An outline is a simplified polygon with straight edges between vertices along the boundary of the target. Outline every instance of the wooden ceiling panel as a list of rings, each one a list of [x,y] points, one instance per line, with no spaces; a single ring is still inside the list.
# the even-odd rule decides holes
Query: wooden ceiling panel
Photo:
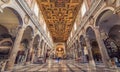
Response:
[[[53,41],[56,42],[65,42],[68,38],[69,35],[71,31],[76,17],[83,1],[84,0],[37,0],[37,1],[42,12],[45,20],[47,24],[47,26],[50,31],[53,38]]]

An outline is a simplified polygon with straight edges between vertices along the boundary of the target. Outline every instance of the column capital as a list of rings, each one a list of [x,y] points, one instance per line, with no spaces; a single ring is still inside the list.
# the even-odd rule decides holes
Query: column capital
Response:
[[[99,30],[100,27],[99,26],[95,26],[94,28],[93,26],[94,30]]]
[[[21,25],[20,25],[16,28],[19,30],[25,30],[25,27]]]
[[[89,36],[90,35],[86,34],[85,33],[84,38],[88,38]]]

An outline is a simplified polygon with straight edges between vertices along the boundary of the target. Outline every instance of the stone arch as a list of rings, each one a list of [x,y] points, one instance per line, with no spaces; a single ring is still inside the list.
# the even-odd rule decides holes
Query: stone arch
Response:
[[[115,25],[109,30],[107,38],[104,40],[105,45],[108,52],[108,54],[112,61],[113,58],[117,58],[119,64],[120,62],[119,63],[120,55],[120,32],[119,34],[120,29],[120,25]]]
[[[23,25],[23,19],[19,12],[19,11],[12,7],[4,7],[3,9],[3,13],[6,9],[9,9],[15,14],[18,19],[19,23],[19,25]]]
[[[94,29],[93,25],[88,25],[84,28],[84,32],[82,32],[86,35],[87,30],[90,28],[94,30]]]
[[[120,25],[114,25],[110,30],[108,34],[110,38],[112,38],[118,42],[119,43],[120,43],[118,39],[120,39],[120,33],[119,35],[120,29]]]
[[[18,28],[23,25],[23,21],[22,18],[18,12],[18,10],[17,12],[14,8],[10,7],[6,7],[4,8],[2,13],[0,13],[0,18],[1,16],[0,21],[0,25],[1,25],[7,28],[9,32],[9,34],[10,34],[15,37],[17,34]]]
[[[5,7],[4,6],[3,11],[4,12],[0,13],[0,42],[4,42],[2,41],[6,40],[4,41],[8,40],[6,43],[5,41],[6,45],[6,47],[8,47],[8,45],[10,42],[9,41],[12,41],[12,46],[8,48],[11,48],[12,50],[12,48],[14,44],[13,44],[16,38],[17,33],[19,26],[22,26],[23,22],[22,18],[18,12],[18,10],[17,12],[14,8],[10,7]],[[5,45],[4,43],[0,43],[3,44]],[[9,52],[11,52],[10,50]]]
[[[21,41],[20,45],[16,58],[15,63],[17,64],[24,63],[30,61],[31,57],[30,49],[32,45],[31,46],[31,42],[33,39],[34,35],[33,28],[31,26],[27,26],[24,31]],[[29,57],[29,55],[30,55],[30,56]]]
[[[86,31],[86,35],[89,41],[89,43],[92,48],[91,49],[93,57],[93,58],[95,61],[95,63],[100,62],[102,62],[102,58],[100,50],[98,44],[94,30],[95,29],[93,29],[90,27],[88,27]]]
[[[107,7],[103,9],[99,12],[99,13],[95,18],[94,25],[95,26],[93,27],[98,26],[96,25],[99,20],[101,17],[105,12],[110,11],[114,13],[115,9],[112,7]]]
[[[16,39],[17,33],[18,35],[19,27],[22,27],[23,23],[23,22],[22,18],[17,10],[11,7],[4,7],[3,10],[4,11],[0,13],[0,30],[1,28],[0,33],[0,40],[1,38],[0,42],[4,41],[5,40],[9,40],[1,44],[5,45],[5,47],[9,47],[9,50],[8,48],[9,52],[8,55],[9,53],[9,56],[7,55],[4,56],[5,60],[7,58],[11,58],[12,54],[12,52],[14,49],[13,48],[15,47],[12,47],[16,44],[14,44]],[[9,66],[6,66],[10,64],[8,64],[9,62],[9,60],[8,62],[5,67],[6,70]],[[7,46],[11,43],[10,41],[12,41],[12,44],[11,46]],[[5,49],[4,47],[3,51]],[[6,50],[7,53],[8,51]],[[0,55],[2,55],[1,53]],[[14,59],[13,60],[14,62]]]
[[[31,26],[27,26],[25,29],[23,36],[24,36],[25,33],[28,37],[25,38],[29,38],[33,39],[34,35],[34,30]],[[30,34],[30,35],[29,36],[29,34]]]
[[[81,52],[81,58],[82,58],[81,62],[88,62],[89,60],[89,56],[87,47],[86,42],[84,36],[85,35],[80,35],[80,39],[79,37],[80,42]]]
[[[87,26],[85,31],[86,37],[88,34],[86,33],[90,30],[93,30],[94,31],[93,27],[90,25],[88,26]]]
[[[107,50],[109,56],[112,61],[113,61],[112,58],[114,58],[114,57],[118,59],[119,60],[120,59],[119,55],[120,51],[119,46],[120,46],[119,42],[116,41],[120,41],[119,36],[119,31],[120,27],[119,29],[120,23],[120,17],[117,13],[116,15],[114,8],[107,8],[103,10],[102,10],[95,20],[94,26],[96,26],[94,27],[98,26],[100,34],[103,40],[105,46]]]
[[[38,45],[40,41],[40,35],[38,33],[34,38],[34,42],[32,42],[36,45],[37,44]]]
[[[39,55],[38,57],[39,53],[37,52],[40,52],[40,49],[37,47],[41,46],[39,44],[40,40],[40,36],[41,35],[37,34],[36,35],[34,38],[32,51],[32,62],[35,63],[37,62]]]

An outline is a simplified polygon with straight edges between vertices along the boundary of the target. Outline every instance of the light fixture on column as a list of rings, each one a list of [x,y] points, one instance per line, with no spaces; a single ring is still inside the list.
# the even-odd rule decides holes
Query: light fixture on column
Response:
[[[120,31],[120,30],[118,31],[119,33]]]

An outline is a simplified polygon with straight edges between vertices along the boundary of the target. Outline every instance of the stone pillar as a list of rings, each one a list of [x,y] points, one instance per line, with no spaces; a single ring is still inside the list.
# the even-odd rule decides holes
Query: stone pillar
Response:
[[[38,57],[40,57],[41,52],[40,51],[40,44],[42,43],[39,43],[37,49],[38,47],[37,56]]]
[[[78,42],[76,42],[75,45],[76,51],[76,55],[78,59],[79,57],[79,51]]]
[[[44,58],[46,63],[46,58],[47,60],[46,56],[47,50],[47,46],[45,44],[44,49]]]
[[[26,49],[25,52],[25,56],[24,63],[26,63],[29,50],[30,49]]]
[[[71,47],[71,56],[73,60],[74,56],[74,54],[73,56],[74,52],[73,47]]]
[[[81,45],[79,39],[78,42],[78,57],[81,57],[81,52],[82,50]]]
[[[85,40],[87,47],[86,47],[88,51],[89,56],[88,60],[89,58],[89,62],[91,69],[95,69],[95,63],[93,57],[92,51],[91,48],[92,48],[90,44],[90,42],[87,35],[86,37],[85,35]]]
[[[75,48],[73,44],[72,49],[73,53],[72,51],[73,56],[73,59],[75,59]]]
[[[9,71],[13,69],[14,64],[17,54],[17,53],[19,49],[20,43],[24,32],[24,28],[20,27],[18,30],[16,38],[11,52],[9,59],[9,61],[7,62],[5,70],[8,70]]]
[[[31,60],[30,61],[31,57],[33,46],[33,42],[34,40],[33,37],[29,43],[29,48],[27,58],[27,60],[26,60],[28,64]]]
[[[68,51],[69,51],[69,55],[67,55],[71,58],[72,57],[71,50],[71,46]]]
[[[42,49],[41,53],[42,51],[41,56],[44,56],[44,49],[45,51],[44,46],[45,44],[42,43],[42,47],[41,45]]]
[[[32,54],[31,61],[29,62],[33,63],[35,58],[36,58],[35,55],[35,51],[36,50],[32,51]]]
[[[73,47],[71,47],[71,51],[72,59],[74,59],[74,52]]]
[[[38,56],[41,57],[42,55],[42,46],[41,45],[42,39],[40,39],[38,47],[38,52],[39,50]]]
[[[44,57],[46,57],[47,49],[47,47],[45,43],[44,50]]]
[[[82,48],[81,43],[81,41],[77,41],[79,42],[79,52],[81,52],[80,55],[81,53],[80,58],[83,60],[80,62],[86,62],[85,56],[84,53],[84,48]]]
[[[96,41],[97,40],[100,51],[101,52],[102,60],[106,67],[110,67],[110,63],[111,64],[109,56],[107,52],[106,48],[102,39],[102,37],[99,30],[99,27],[95,27],[94,29],[96,37]]]
[[[32,64],[35,60],[36,61],[37,58],[40,57],[40,41],[37,46],[37,51],[35,48],[33,54],[32,53],[32,58],[31,62]]]

